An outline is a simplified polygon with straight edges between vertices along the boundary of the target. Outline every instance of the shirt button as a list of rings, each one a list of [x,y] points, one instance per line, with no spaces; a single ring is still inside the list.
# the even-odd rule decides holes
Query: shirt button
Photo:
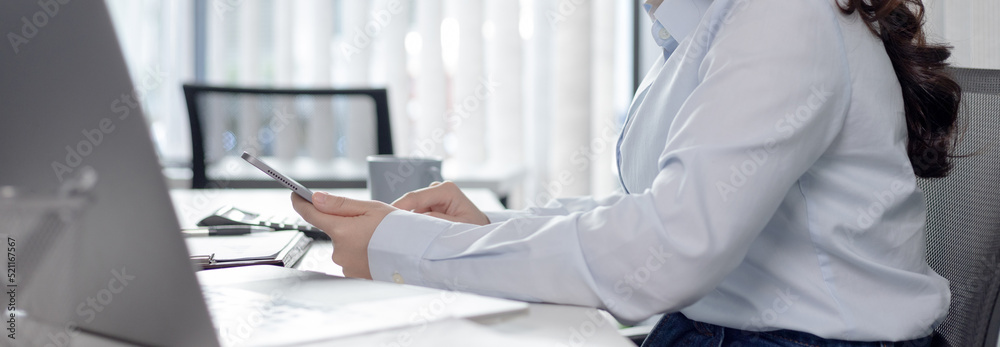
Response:
[[[392,275],[392,277],[393,281],[398,284],[404,284],[404,280],[402,276],[397,272]]]
[[[661,29],[658,34],[660,39],[667,40],[670,36],[667,30],[665,29]]]

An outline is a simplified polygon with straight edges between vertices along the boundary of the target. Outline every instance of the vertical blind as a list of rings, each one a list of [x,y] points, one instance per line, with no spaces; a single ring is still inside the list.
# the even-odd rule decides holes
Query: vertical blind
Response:
[[[167,71],[167,76],[143,98],[164,163],[185,163],[191,155],[186,115],[179,84],[196,80],[213,85],[319,88],[387,87],[396,154],[444,157],[455,172],[520,170],[523,183],[508,200],[512,208],[543,204],[553,197],[612,193],[618,186],[613,163],[614,143],[632,94],[632,3],[608,0],[382,0],[366,1],[292,0],[207,0],[175,1],[153,0],[110,0],[110,4],[133,77],[141,76],[151,65]],[[373,133],[370,123],[334,118],[316,118],[298,134],[295,127],[274,134],[273,153],[277,156],[295,156],[300,142],[307,146],[309,155],[320,161],[341,157],[360,159],[372,149],[372,139],[345,134]],[[242,109],[236,136],[253,137],[263,113],[248,102]],[[194,42],[199,38],[205,41],[203,57],[194,54]],[[346,103],[340,107],[360,112],[371,105]],[[204,59],[204,76],[194,76],[197,59]],[[196,30],[196,12],[202,11],[205,30]]]
[[[1000,2],[993,0],[924,0],[928,35],[931,41],[946,43],[954,47],[950,61],[954,66],[964,67],[994,69],[1000,69],[1000,23],[997,19],[1000,14]]]
[[[190,161],[190,144],[186,111],[179,85],[190,81],[237,86],[312,87],[386,87],[389,91],[395,153],[440,156],[459,171],[523,168],[522,186],[508,200],[512,208],[543,204],[553,197],[613,193],[619,188],[614,165],[614,144],[633,93],[632,64],[634,58],[643,72],[661,54],[647,34],[649,22],[645,14],[633,17],[636,5],[628,1],[598,0],[227,0],[108,0],[129,68],[143,102],[161,158],[168,167]],[[954,45],[953,64],[966,67],[1000,68],[1000,4],[993,0],[925,0],[930,39]],[[342,135],[372,131],[370,122],[353,122],[335,118],[319,118],[300,131],[293,127],[276,135],[273,148],[276,156],[293,156],[303,143],[317,161],[340,157],[359,159],[372,145],[370,139]],[[242,132],[253,133],[253,118],[265,116],[247,105]],[[345,103],[332,106],[362,112],[371,105]],[[639,47],[633,50],[633,18],[638,18]],[[197,60],[204,61],[204,73],[196,77]],[[204,51],[196,52],[197,40],[204,40]],[[199,12],[203,18],[203,29],[196,24]]]

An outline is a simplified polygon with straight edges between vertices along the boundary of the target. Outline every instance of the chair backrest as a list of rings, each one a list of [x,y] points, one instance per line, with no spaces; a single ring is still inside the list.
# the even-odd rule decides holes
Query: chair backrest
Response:
[[[274,182],[239,160],[239,155],[245,150],[262,158],[278,170],[295,178],[307,186],[330,188],[359,188],[365,186],[366,170],[364,158],[370,154],[393,154],[387,94],[386,89],[284,89],[242,88],[186,84],[183,87],[189,115],[192,143],[192,188],[247,188],[280,187]]]
[[[925,193],[928,211],[927,220],[927,255],[930,266],[950,281],[951,305],[947,318],[936,330],[935,344],[955,346],[996,346],[1000,319],[998,299],[1000,292],[1000,170],[1000,71],[956,68],[950,71],[962,88],[962,101],[959,113],[959,129],[963,132],[956,154],[973,154],[967,157],[954,159],[954,167],[948,178],[919,180],[919,184]]]

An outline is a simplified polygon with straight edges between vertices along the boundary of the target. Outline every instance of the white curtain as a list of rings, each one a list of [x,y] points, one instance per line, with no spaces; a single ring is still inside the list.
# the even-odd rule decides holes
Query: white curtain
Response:
[[[236,2],[207,0],[205,40],[205,83],[223,85],[293,87],[388,87],[396,154],[434,155],[446,158],[445,174],[455,172],[455,179],[471,176],[515,178],[518,183],[510,187],[509,205],[516,208],[542,204],[554,197],[612,193],[619,187],[614,164],[614,144],[632,94],[631,65],[631,3],[611,0],[287,0],[248,0]],[[163,86],[162,100],[146,105],[162,135],[157,138],[165,158],[184,163],[189,155],[186,109],[180,94],[180,83],[193,81],[194,1],[141,0],[110,0],[133,74],[154,63],[177,62],[184,68]],[[343,158],[359,160],[375,149],[371,138],[357,137],[338,142],[339,135],[372,132],[370,124],[337,117],[295,120],[306,123],[274,134],[273,155],[286,159],[301,155],[301,146],[312,160],[323,162]],[[234,135],[243,138],[258,136],[260,120],[271,115],[243,104]],[[206,125],[212,143],[221,143],[223,121]],[[331,106],[336,110],[358,111],[370,105],[346,103]],[[277,110],[294,109],[293,100],[277,100]],[[314,107],[332,107],[318,102]],[[210,107],[231,107],[221,103]],[[140,36],[135,33],[160,33]]]
[[[518,176],[519,181],[509,192],[511,208],[540,205],[555,197],[587,194],[606,195],[618,190],[613,147],[632,94],[632,2],[609,0],[286,0],[207,1],[205,83],[291,87],[388,87],[395,153],[446,157],[446,169],[459,175]],[[108,0],[132,76],[140,90],[160,153],[168,165],[187,161],[190,153],[186,111],[179,85],[194,79],[194,1],[140,0]],[[929,39],[954,45],[952,64],[965,67],[1000,69],[1000,2],[993,0],[925,0]],[[303,145],[314,160],[326,161],[341,157],[359,160],[375,149],[371,138],[353,137],[341,144],[339,135],[371,132],[372,124],[334,117],[299,121],[309,123],[277,133],[274,154],[287,159],[300,154]],[[661,54],[648,36],[648,18],[640,14],[640,69],[642,73]],[[241,136],[254,136],[256,119],[265,116],[247,105],[237,130]],[[333,105],[318,103],[314,107],[360,111],[371,105],[347,103]],[[222,124],[208,124],[207,136],[220,136]],[[292,100],[279,100],[277,109],[292,108]]]
[[[1000,1],[994,0],[925,0],[927,27],[929,37],[932,41],[946,43],[954,47],[950,61],[954,66],[978,68],[1000,69],[1000,10]]]
[[[170,164],[190,154],[190,144],[185,106],[180,84],[194,78],[194,64],[193,57],[194,43],[192,39],[194,30],[192,1],[155,1],[107,0],[108,5],[121,46],[137,91],[142,98],[142,105],[160,154]]]

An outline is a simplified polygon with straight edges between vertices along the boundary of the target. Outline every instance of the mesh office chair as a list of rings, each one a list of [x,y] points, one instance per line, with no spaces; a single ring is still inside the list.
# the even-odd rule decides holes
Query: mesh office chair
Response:
[[[386,89],[282,89],[240,88],[184,84],[183,88],[189,114],[192,140],[192,188],[260,188],[281,186],[239,159],[239,155],[245,150],[262,158],[276,169],[311,187],[336,188],[364,188],[367,174],[364,157],[371,154],[393,154],[387,95]]]
[[[950,308],[947,318],[935,331],[935,346],[996,346],[1000,324],[1000,303],[997,299],[1000,292],[1000,197],[1000,70],[988,70],[953,68],[951,72],[962,88],[962,103],[959,115],[959,128],[965,131],[955,153],[974,155],[954,159],[954,169],[948,177],[940,179],[922,180],[918,183],[925,193],[928,211],[927,222],[927,258],[932,268],[950,281],[952,295]]]

